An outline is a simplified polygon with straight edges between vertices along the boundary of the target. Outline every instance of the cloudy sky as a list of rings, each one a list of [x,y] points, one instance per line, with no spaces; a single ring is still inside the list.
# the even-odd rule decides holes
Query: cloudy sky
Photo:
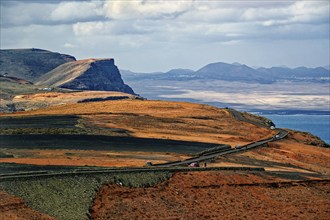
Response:
[[[109,1],[89,0],[64,1],[58,0],[26,0],[22,1],[8,0],[1,0],[1,30],[0,41],[1,49],[18,48],[40,48],[73,55],[78,59],[93,58],[106,58],[113,57],[120,68],[140,72],[167,71],[173,68],[188,68],[196,70],[209,63],[221,61],[230,63],[235,62],[243,63],[252,66],[262,66],[266,67],[284,65],[291,67],[304,66],[324,66],[329,64],[329,0],[323,0],[295,1],[291,0],[283,1],[258,0],[254,1],[218,0],[201,1],[197,0],[172,0],[162,1],[140,0],[113,0]]]

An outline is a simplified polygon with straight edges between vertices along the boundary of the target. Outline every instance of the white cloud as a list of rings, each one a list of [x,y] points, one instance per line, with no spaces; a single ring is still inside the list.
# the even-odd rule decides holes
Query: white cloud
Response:
[[[1,18],[2,24],[6,27],[18,26],[33,25],[33,24],[40,25],[51,25],[72,24],[79,21],[86,21],[105,20],[103,13],[103,1],[65,1],[55,4],[51,1],[14,1],[10,4],[3,4],[3,1],[0,1],[1,7]]]
[[[50,15],[50,19],[56,21],[72,21],[87,20],[99,18],[103,15],[103,12],[102,7],[103,3],[100,1],[93,1],[89,2],[62,2],[54,9]]]
[[[162,41],[162,35],[167,35],[169,40],[176,38],[180,41],[184,35],[195,40],[207,40],[214,41],[242,40],[261,37],[267,37],[267,32],[272,34],[272,39],[276,38],[276,31],[280,30],[279,38],[284,39],[282,33],[286,31],[292,35],[296,29],[293,25],[302,24],[312,24],[316,26],[329,23],[329,2],[325,1],[204,1],[187,0],[183,1],[162,1],[138,0],[122,1],[118,0],[106,1],[64,1],[56,4],[39,1],[35,3],[22,2],[1,5],[2,11],[1,20],[4,27],[39,24],[46,25],[72,24],[75,35],[112,34],[116,35],[139,34],[149,34],[151,39]],[[319,27],[325,31],[324,27]],[[277,28],[280,26],[285,28]]]
[[[42,46],[49,44],[77,53],[81,56],[85,53],[93,53],[105,55],[109,46],[114,53],[128,61],[128,55],[136,64],[141,63],[137,59],[143,60],[154,59],[149,64],[155,66],[176,63],[184,59],[190,62],[187,56],[195,56],[195,63],[209,59],[213,61],[224,59],[241,62],[235,58],[245,56],[244,61],[251,60],[259,62],[264,61],[268,63],[285,54],[292,54],[293,45],[300,45],[301,49],[297,47],[293,48],[298,51],[296,57],[292,55],[291,60],[299,58],[305,62],[309,62],[302,52],[310,51],[313,47],[320,55],[310,59],[323,61],[329,59],[329,52],[320,53],[321,49],[328,51],[330,43],[323,43],[329,41],[329,1],[258,1],[254,0],[238,1],[230,1],[166,0],[162,1],[148,0],[111,0],[103,1],[99,0],[83,1],[68,0],[44,1],[40,0],[26,1],[6,1],[0,0],[1,8],[1,49],[20,45],[38,47],[38,41]],[[278,54],[267,54],[266,45],[279,45]],[[251,49],[249,54],[242,50],[243,46]],[[258,47],[260,52],[255,52],[254,48]],[[193,53],[197,49],[202,52]],[[268,61],[263,57],[267,55]],[[289,65],[288,63],[276,63]]]
[[[75,24],[73,24],[73,31],[75,35],[80,36],[97,34],[101,34],[99,33],[102,32],[107,31],[104,29],[105,25],[103,22],[79,22]]]
[[[48,4],[44,4],[34,3],[26,4],[23,2],[17,2],[19,3],[14,2],[11,4],[4,4],[0,0],[1,14],[0,12],[1,20],[1,27],[9,27],[22,26],[34,24],[46,24],[48,20],[49,15],[53,9],[55,5]]]
[[[30,26],[7,28],[3,29],[0,33],[1,43],[1,48],[40,48],[52,50],[57,51],[67,42],[74,42],[72,35],[72,30],[70,25],[59,25],[55,26],[37,25],[28,25]]]
[[[126,35],[132,35],[132,36],[136,35],[145,34],[151,31],[151,30],[144,26],[138,25],[137,22],[121,21],[94,21],[92,22],[79,22],[72,25],[74,34],[77,36],[92,35],[113,35],[113,36],[117,35],[121,36]]]
[[[227,41],[221,42],[222,45],[235,45],[240,43],[240,41],[238,40],[231,40]]]
[[[106,1],[104,5],[105,12],[107,17],[114,19],[142,19],[146,18],[155,19],[164,19],[173,18],[177,15],[184,12],[190,8],[192,4],[192,1],[154,1],[136,0],[131,1]]]
[[[328,1],[306,1],[302,2],[297,2],[289,8],[293,15],[291,20],[296,23],[308,23],[312,24],[323,23],[328,23],[329,25],[329,12],[330,2]]]
[[[66,42],[63,46],[66,48],[74,48],[77,46],[74,44]]]

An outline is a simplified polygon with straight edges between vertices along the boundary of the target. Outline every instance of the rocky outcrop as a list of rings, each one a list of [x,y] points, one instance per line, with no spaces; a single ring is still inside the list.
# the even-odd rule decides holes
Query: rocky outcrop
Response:
[[[58,53],[45,50],[32,48],[33,49],[14,49],[0,50],[0,75],[3,75],[11,77],[15,77],[26,80],[31,82],[35,82],[39,77],[55,68],[56,67],[65,63],[77,60],[72,56]]]
[[[134,94],[134,92],[129,86],[124,83],[122,79],[119,71],[117,67],[114,63],[114,59],[89,59],[85,60],[82,60],[70,62],[64,64],[56,68],[42,76],[36,83],[36,85],[42,85],[46,87],[58,87],[70,89],[81,90],[88,90],[111,91],[118,91],[127,93]]]

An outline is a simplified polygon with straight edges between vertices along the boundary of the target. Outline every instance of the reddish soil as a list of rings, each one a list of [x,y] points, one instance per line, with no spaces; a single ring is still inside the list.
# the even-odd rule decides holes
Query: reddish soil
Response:
[[[47,215],[34,210],[30,208],[25,204],[23,200],[19,198],[2,191],[0,191],[0,220],[54,220],[56,219]]]
[[[329,219],[330,211],[330,181],[322,182],[315,181],[301,183],[295,182],[290,182],[261,173],[225,172],[188,172],[188,173],[176,173],[170,180],[155,187],[145,188],[133,188],[123,187],[116,185],[105,185],[98,193],[93,203],[91,211],[92,215],[92,219]]]

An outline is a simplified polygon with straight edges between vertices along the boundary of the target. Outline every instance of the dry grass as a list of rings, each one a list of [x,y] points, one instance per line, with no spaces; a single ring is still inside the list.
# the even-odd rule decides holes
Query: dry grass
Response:
[[[82,150],[38,150],[16,149],[3,149],[0,151],[8,155],[13,155],[13,158],[0,158],[0,163],[7,163],[5,162],[23,164],[46,165],[75,166],[93,166],[116,167],[127,167],[144,166],[147,160],[153,163],[161,163],[185,159],[189,157],[178,154],[172,153],[148,152],[126,152],[104,151]]]
[[[235,120],[225,109],[221,109],[205,105],[181,102],[155,101],[125,100],[120,101],[110,101],[90,103],[71,104],[51,107],[28,112],[18,113],[14,115],[63,115],[67,114],[74,115],[80,115],[85,121],[85,126],[99,127],[104,128],[117,128],[124,129],[130,132],[132,136],[139,137],[168,139],[217,143],[223,143],[232,145],[243,144],[274,135],[274,131]]]
[[[98,132],[105,132],[112,129],[122,129],[127,131],[127,134],[135,137],[152,138],[193,141],[211,143],[227,144],[234,146],[238,144],[242,145],[247,143],[274,135],[274,131],[236,120],[226,109],[221,109],[205,105],[181,102],[155,101],[127,100],[121,100],[119,101],[109,101],[88,103],[68,104],[30,111],[12,114],[9,115],[14,116],[45,115],[79,115],[82,119],[79,123],[79,127],[90,129],[97,129]],[[114,157],[100,152],[74,152],[70,156],[65,155],[66,152],[47,150],[37,153],[32,151],[23,153],[16,150],[16,152],[6,152],[12,155],[16,155],[15,158],[2,158],[0,162],[11,162],[31,164],[82,165],[113,166],[143,166],[147,160],[157,163],[184,159],[185,155],[170,155],[166,154],[166,158],[162,153],[140,153],[151,155],[148,158],[121,152],[121,156]],[[57,93],[49,93],[48,96],[52,96],[50,100],[59,99]],[[82,96],[84,92],[75,94],[69,93],[66,95],[74,97],[77,95]],[[46,95],[41,95],[42,100]]]
[[[204,105],[180,102],[127,100],[71,104],[33,111],[14,114],[18,116],[27,115],[80,115],[83,119],[80,125],[87,128],[110,129],[125,129],[129,135],[137,137],[195,141],[212,143],[227,144],[234,146],[238,144],[242,145],[260,139],[272,136],[276,132],[247,123],[235,120],[226,110]],[[269,170],[291,170],[293,165],[297,171],[308,170],[325,174],[330,174],[330,149],[311,146],[306,142],[313,142],[313,138],[303,133],[290,132],[289,139],[278,142],[270,143],[268,147],[240,154],[243,158],[247,158],[249,164],[240,163],[239,158],[235,161],[219,159],[214,165],[237,166],[237,165],[260,166],[265,167]],[[116,156],[100,152],[75,152],[68,156],[63,152],[58,154],[53,151],[44,151],[42,155],[33,154],[1,159],[2,161],[23,163],[42,164],[75,165],[120,166],[143,166],[147,160],[155,163],[182,159],[183,155],[165,155],[161,153],[141,153],[134,155],[128,152],[122,152]],[[275,162],[281,165],[268,166],[268,162]],[[262,163],[254,165],[252,161],[258,161]],[[151,157],[143,157],[142,154],[147,154]]]
[[[246,153],[253,158],[257,159],[261,159],[271,161],[275,161],[283,163],[290,164],[312,171],[328,175],[330,175],[330,149],[326,148],[322,148],[298,143],[294,143],[290,140],[283,142],[269,145],[272,147],[268,148],[259,149],[256,151]]]
[[[13,102],[43,102],[48,104],[49,105],[70,104],[86,99],[99,98],[113,97],[124,96],[132,97],[133,98],[134,96],[126,93],[118,92],[96,91],[81,91],[79,92],[69,92],[65,93],[59,92],[50,92],[35,94],[18,95],[14,97]]]

